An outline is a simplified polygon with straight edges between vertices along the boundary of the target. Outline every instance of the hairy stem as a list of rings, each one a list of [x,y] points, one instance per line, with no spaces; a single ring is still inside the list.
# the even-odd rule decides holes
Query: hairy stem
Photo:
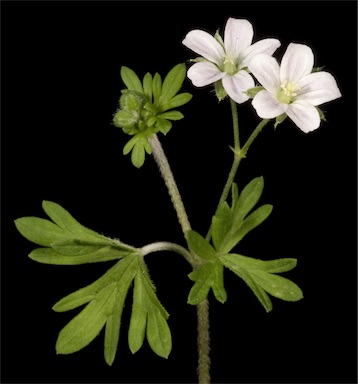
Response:
[[[174,207],[185,238],[186,238],[188,231],[192,229],[182,200],[172,172],[168,161],[166,157],[157,135],[154,135],[149,141],[152,148],[153,156],[157,164],[166,185]],[[209,319],[209,304],[208,299],[206,299],[196,306],[198,323],[197,328],[198,334],[197,338],[198,350],[198,374],[199,384],[210,384],[210,372]],[[186,252],[184,256],[194,268],[202,263],[196,255],[191,252]],[[180,251],[181,253],[182,250],[176,247],[176,251]]]
[[[158,242],[150,244],[149,244],[141,248],[141,252],[143,256],[147,256],[146,255],[154,252],[163,251],[172,251],[183,256],[190,264],[191,256],[191,255],[189,251],[185,248],[177,244],[169,242]]]

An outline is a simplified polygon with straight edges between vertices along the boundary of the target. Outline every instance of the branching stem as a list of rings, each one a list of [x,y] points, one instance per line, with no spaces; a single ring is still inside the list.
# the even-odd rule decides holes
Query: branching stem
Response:
[[[185,238],[191,227],[188,217],[171,169],[157,135],[154,135],[149,141],[152,148],[153,156],[158,166],[167,188],[178,217]],[[198,334],[197,338],[198,350],[198,378],[199,384],[210,384],[210,368],[209,323],[209,303],[207,298],[196,306],[198,322],[197,328]],[[194,268],[202,263],[197,256],[191,252],[186,252],[184,256]],[[176,248],[176,251],[182,252],[182,249]]]

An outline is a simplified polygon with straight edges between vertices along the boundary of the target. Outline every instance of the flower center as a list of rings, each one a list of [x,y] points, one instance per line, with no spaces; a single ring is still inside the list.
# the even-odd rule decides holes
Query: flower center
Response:
[[[230,75],[232,75],[236,73],[237,71],[237,66],[236,66],[234,57],[230,54],[226,54],[224,58],[223,65],[223,71]]]
[[[297,95],[297,91],[299,90],[297,83],[285,81],[280,87],[280,90],[277,95],[277,98],[281,103],[290,104],[294,99]]]

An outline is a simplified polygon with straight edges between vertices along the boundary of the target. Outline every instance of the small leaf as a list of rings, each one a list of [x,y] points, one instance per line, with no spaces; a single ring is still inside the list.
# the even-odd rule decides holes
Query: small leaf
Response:
[[[134,71],[127,67],[123,66],[122,65],[121,72],[121,76],[122,80],[129,90],[136,91],[142,94],[143,94],[143,88],[140,80]]]
[[[154,76],[152,84],[153,92],[153,98],[155,103],[158,104],[158,101],[160,97],[162,89],[162,81],[161,77],[157,72]]]
[[[230,252],[242,239],[246,234],[255,228],[265,220],[269,216],[272,211],[272,205],[267,204],[260,207],[251,214],[245,218],[240,227],[235,231],[231,231],[225,240],[225,246],[222,246],[220,249],[221,252],[226,253]]]
[[[229,232],[232,226],[233,218],[232,211],[226,201],[219,206],[215,215],[212,220],[212,236],[214,245],[216,250],[220,252],[225,244],[226,236]]]
[[[207,297],[211,287],[215,297],[219,302],[224,303],[227,299],[227,295],[224,287],[223,264],[217,259],[213,262],[208,262],[198,268],[189,274],[189,278],[195,282],[189,293],[188,299],[188,303],[192,305],[197,305]]]
[[[148,73],[144,76],[143,81],[143,88],[145,96],[151,101],[152,99],[152,94],[153,86],[152,88],[153,79],[151,74],[149,73]]]
[[[264,184],[263,177],[258,177],[253,179],[250,183],[246,185],[242,192],[240,194],[237,202],[233,202],[234,219],[236,223],[237,222],[241,221],[250,211],[256,204],[261,196],[263,190]]]
[[[189,246],[196,254],[202,258],[207,260],[211,260],[216,258],[216,252],[214,249],[200,234],[193,230],[189,230],[187,236],[187,241]]]
[[[140,136],[138,135],[136,135],[130,139],[126,144],[123,149],[123,154],[126,155],[130,153],[137,142],[140,138]]]
[[[159,104],[165,103],[169,101],[173,96],[175,96],[180,89],[186,76],[186,69],[185,64],[179,64],[172,68],[165,78],[163,82],[161,93],[159,100],[158,99]]]
[[[144,163],[145,159],[145,147],[143,144],[142,140],[138,140],[135,144],[132,151],[131,159],[132,163],[136,168],[140,168]]]
[[[68,234],[63,230],[53,223],[47,220],[41,218],[33,217],[24,217],[19,219],[15,220],[16,227],[21,234],[28,240],[34,243],[42,246],[46,246],[50,247],[53,242],[59,241],[68,239]]]
[[[165,119],[172,120],[179,120],[183,118],[184,116],[181,112],[177,111],[168,111],[170,112],[166,112],[159,115],[158,117]]]
[[[273,274],[268,273],[264,271],[258,270],[251,270],[250,273],[253,279],[267,292],[273,296],[282,300],[289,301],[297,301],[303,298],[303,294],[300,288],[294,283],[290,280],[286,278]]]
[[[156,125],[155,125],[158,131],[162,132],[165,135],[169,132],[172,127],[172,123],[169,121],[160,117],[159,116],[156,120]]]
[[[208,262],[189,274],[189,278],[195,282],[189,293],[188,299],[188,303],[192,305],[196,305],[203,301],[208,295],[209,291],[215,280],[214,271],[215,266],[214,263]]]
[[[187,103],[192,99],[192,95],[189,93],[184,93],[186,92],[178,94],[166,102],[163,102],[161,105],[161,110],[164,111],[171,109],[173,109],[183,105]]]

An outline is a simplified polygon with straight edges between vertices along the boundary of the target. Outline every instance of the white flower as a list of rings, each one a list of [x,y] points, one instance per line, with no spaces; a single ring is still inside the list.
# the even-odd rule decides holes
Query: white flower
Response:
[[[282,59],[280,66],[274,58],[268,55],[261,54],[254,57],[249,64],[249,69],[265,89],[259,92],[253,99],[252,104],[261,118],[273,118],[286,113],[298,127],[304,132],[309,132],[318,128],[320,124],[320,115],[316,107],[321,104],[328,102],[341,97],[336,81],[330,73],[322,71],[320,72],[312,72],[314,61],[314,56],[310,47],[300,44],[291,43],[288,47]]]
[[[252,45],[253,33],[253,28],[249,20],[229,18],[226,24],[224,34],[224,41],[217,35],[214,37],[208,33],[202,30],[192,30],[187,34],[182,43],[191,50],[202,56],[206,60],[198,62],[189,68],[187,75],[195,86],[200,87],[214,83],[221,80],[224,88],[228,95],[237,103],[243,103],[249,98],[244,92],[248,89],[254,87],[254,80],[246,69],[255,55],[262,53],[272,55],[276,49],[280,46],[280,42],[276,39],[267,39],[261,40]]]

